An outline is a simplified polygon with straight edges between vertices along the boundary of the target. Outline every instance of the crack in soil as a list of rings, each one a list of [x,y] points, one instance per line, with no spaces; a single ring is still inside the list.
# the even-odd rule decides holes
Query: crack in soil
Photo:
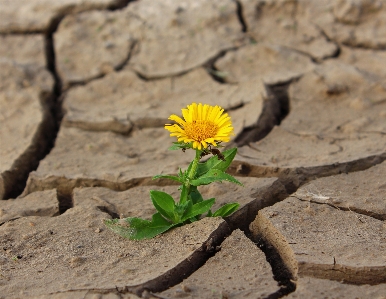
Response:
[[[237,9],[237,16],[239,21],[241,25],[241,29],[243,33],[248,32],[248,28],[244,15],[244,8],[239,0],[232,0],[236,3]]]
[[[121,63],[114,67],[114,72],[119,72],[123,70],[126,65],[127,65],[136,49],[140,41],[136,40],[131,40],[133,41],[129,47],[127,56]],[[71,88],[79,86],[84,86],[93,81],[96,80],[103,78],[110,73],[101,73],[101,74],[94,76],[84,80],[78,81],[74,81],[68,82],[64,88],[65,91],[67,91]],[[139,78],[145,81],[149,81],[136,71],[132,70]]]
[[[49,152],[53,146],[54,140],[56,135],[55,116],[52,114],[53,104],[55,97],[54,92],[41,92],[39,95],[39,99],[43,116],[41,121],[33,137],[30,145],[16,160],[12,166],[12,169],[3,173],[2,177],[4,182],[0,188],[3,194],[3,199],[15,198],[19,196],[25,187],[30,172],[36,170],[40,162]]]
[[[265,255],[267,261],[271,266],[274,279],[277,281],[280,288],[278,291],[265,298],[270,299],[278,299],[283,297],[295,291],[296,287],[295,279],[290,270],[286,266],[284,262],[279,253],[274,246],[272,246],[265,242],[262,238],[256,239],[250,234],[246,234]]]
[[[217,55],[211,58],[205,63],[204,62],[203,66],[208,73],[214,81],[215,81],[222,84],[228,84],[225,80],[226,74],[217,69],[215,65],[218,59],[222,58],[226,55],[228,51],[234,51],[238,49],[239,48],[233,48],[229,49],[220,51]]]
[[[359,217],[361,216],[355,215],[356,214],[363,215],[371,217],[375,219],[383,221],[386,220],[386,215],[384,214],[378,214],[378,213],[354,207],[350,207],[338,206],[336,203],[335,205],[332,198],[326,196],[325,198],[320,199],[316,198],[306,199],[299,197],[295,195],[291,195],[288,197],[293,197],[301,201],[307,201],[313,203],[320,204],[324,204],[332,207],[341,211],[350,212],[354,213],[354,215],[358,218],[359,221],[364,222],[366,222],[364,220]]]
[[[281,121],[288,115],[290,108],[288,90],[290,84],[295,81],[293,79],[287,82],[273,85],[265,85],[266,91],[267,89],[268,98],[264,100],[264,105],[260,116],[255,124],[249,127],[244,128],[242,132],[235,138],[235,142],[238,147],[247,145],[251,142],[259,141],[267,136],[275,126],[280,125]]]
[[[60,22],[70,11],[63,10],[52,19],[44,35],[44,47],[46,62],[46,67],[54,79],[54,86],[51,94],[41,94],[40,99],[41,105],[44,112],[43,120],[39,127],[37,132],[34,137],[31,145],[17,160],[13,166],[18,171],[9,171],[5,173],[3,177],[4,183],[4,199],[15,198],[22,194],[28,179],[29,173],[37,169],[39,162],[47,156],[54,146],[56,139],[64,113],[62,107],[63,96],[62,85],[62,81],[56,70],[56,56],[54,48],[54,44],[53,35],[57,29]],[[107,8],[113,10],[122,9],[135,0],[118,0]],[[62,206],[62,210],[66,210],[69,205],[67,199],[70,195],[64,194],[63,200],[59,200]],[[43,33],[38,31],[36,32],[17,32],[14,34],[30,34]],[[122,68],[130,58],[132,47],[129,52],[127,60],[118,68]]]
[[[283,200],[304,184],[315,179],[336,174],[365,170],[386,160],[386,153],[380,155],[372,156],[348,162],[331,165],[314,167],[303,167],[291,169],[270,168],[251,165],[235,160],[230,167],[230,172],[240,176],[261,177],[278,176],[279,180],[269,187],[264,188],[253,195],[255,199],[238,211],[225,219],[227,226],[215,231],[215,236],[210,235],[209,240],[213,237],[214,242],[204,244],[201,249],[194,253],[191,259],[184,261],[168,272],[153,280],[137,286],[120,289],[101,289],[85,290],[88,292],[102,294],[113,293],[119,296],[123,293],[134,293],[140,296],[145,296],[150,292],[161,292],[181,282],[205,264],[208,259],[216,254],[216,249],[233,230],[239,228],[246,232],[246,236],[252,240],[248,226],[254,220],[259,210],[272,205]],[[284,83],[266,86],[269,97],[265,102],[262,114],[254,125],[245,129],[236,139],[237,146],[242,146],[262,139],[267,136],[274,126],[279,125],[289,112],[289,106],[288,87],[294,80]],[[39,161],[45,157],[53,148],[63,115],[61,102],[63,97],[62,88],[62,82],[57,73],[56,68],[53,35],[65,14],[61,14],[53,19],[45,36],[47,67],[55,81],[50,107],[45,107],[50,113],[55,122],[54,126],[44,125],[45,130],[51,127],[50,137],[45,138],[48,143],[42,156],[37,157],[35,162],[23,179],[23,187],[14,188],[6,196],[18,196],[25,185],[29,173],[37,168]],[[118,191],[123,191],[136,186],[150,184],[165,186],[166,182],[150,182],[151,178],[137,178],[127,182],[119,184],[105,181],[85,180],[72,180],[60,178],[51,188],[57,188],[60,214],[73,207],[73,201],[72,192],[75,187],[86,186],[99,186]],[[276,249],[260,240],[253,240],[264,253],[271,266],[274,277],[281,287],[277,292],[266,297],[271,299],[280,298],[294,291],[296,287],[293,276],[285,266]],[[227,51],[238,50],[233,48],[221,52],[204,64],[208,72],[216,82],[225,83],[224,79],[214,65],[216,60],[224,56]],[[237,13],[243,32],[247,32],[248,28],[243,16],[243,7],[239,1],[235,1],[237,5]],[[123,0],[109,8],[110,10],[121,9],[134,0]],[[135,42],[130,48],[127,60],[114,70],[121,71],[129,60],[136,45]],[[384,220],[357,210],[351,208],[351,211],[373,217],[380,220]],[[147,81],[161,78],[147,78],[137,72],[140,78]],[[340,52],[339,46],[337,52],[329,58],[339,57]],[[118,217],[110,211],[101,209],[115,218]],[[176,76],[183,75],[191,70],[188,70]],[[329,40],[328,36],[321,30],[322,34]],[[233,110],[241,107],[233,107],[228,110]],[[346,211],[350,209],[339,208]],[[83,84],[90,82],[93,78]]]
[[[90,289],[74,289],[70,292],[80,291],[94,292],[104,294],[111,293],[118,294],[124,294],[128,293],[135,294],[143,298],[161,298],[151,293],[162,292],[180,283],[196,271],[205,264],[207,260],[214,256],[217,252],[221,250],[221,243],[232,233],[226,222],[223,222],[208,238],[202,245],[201,247],[194,251],[190,257],[184,260],[173,268],[156,278],[141,284],[134,286],[130,286],[101,289],[94,288]]]

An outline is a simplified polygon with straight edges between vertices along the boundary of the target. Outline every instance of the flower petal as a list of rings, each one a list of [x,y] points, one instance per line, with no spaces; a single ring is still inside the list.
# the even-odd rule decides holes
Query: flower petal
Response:
[[[224,109],[219,106],[211,106],[207,104],[198,103],[192,103],[185,108],[181,109],[183,118],[173,114],[168,119],[175,121],[175,124],[166,124],[164,128],[170,132],[172,137],[176,137],[179,142],[184,141],[182,142],[192,143],[192,147],[199,150],[207,148],[209,144],[216,146],[218,142],[229,141],[231,135],[234,135],[234,129],[232,125],[231,119],[228,113],[224,113]]]
[[[197,120],[202,120],[202,103],[199,103],[197,107]]]
[[[189,113],[189,109],[184,108],[183,110],[182,108],[182,113],[184,118],[186,122],[192,122],[192,119],[188,116],[190,116]]]
[[[183,126],[187,123],[178,116],[176,115],[172,115],[169,117],[170,120],[174,120],[175,121],[181,125]]]

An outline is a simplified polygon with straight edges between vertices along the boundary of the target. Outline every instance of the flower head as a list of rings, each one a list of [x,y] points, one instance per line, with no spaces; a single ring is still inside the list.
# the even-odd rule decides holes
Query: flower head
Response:
[[[164,128],[171,132],[170,136],[175,136],[178,138],[178,142],[192,143],[192,147],[199,150],[208,148],[208,143],[216,147],[218,142],[228,142],[233,134],[233,129],[231,120],[227,113],[223,113],[225,110],[218,106],[213,106],[193,103],[182,110],[184,120],[174,114],[169,117],[170,120],[177,122],[177,124],[166,124]]]

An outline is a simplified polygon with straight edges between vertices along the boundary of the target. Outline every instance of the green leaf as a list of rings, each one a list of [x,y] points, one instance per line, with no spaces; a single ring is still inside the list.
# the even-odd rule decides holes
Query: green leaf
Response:
[[[198,190],[196,186],[190,186],[190,192],[189,197],[193,204],[195,204],[203,201],[203,197],[202,196]]]
[[[184,204],[187,201],[188,197],[188,188],[184,185],[182,185],[181,193],[180,198],[179,204],[180,202],[180,204]]]
[[[174,144],[167,149],[170,150],[177,150],[181,149],[180,144],[178,143],[172,143]]]
[[[232,176],[220,170],[216,169],[211,169],[206,173],[198,178],[194,180],[190,181],[190,184],[194,186],[205,185],[209,184],[216,181],[227,181],[232,182],[238,184],[242,186],[242,183],[241,183]]]
[[[219,217],[225,217],[230,215],[236,211],[239,207],[239,204],[237,203],[228,203],[226,204],[217,210],[210,216],[215,217],[221,216]],[[209,215],[206,216],[210,217]]]
[[[190,206],[192,205],[191,201],[187,201],[181,204],[177,204],[175,208],[175,212],[178,216],[177,215],[178,221],[178,222],[182,222],[181,219],[183,215],[189,207]]]
[[[149,239],[166,231],[177,224],[172,224],[162,217],[160,213],[155,213],[152,217],[151,221],[133,217],[123,219],[128,225],[122,225],[120,224],[122,220],[118,219],[106,220],[104,222],[107,227],[116,233],[124,237],[132,240],[136,240]]]
[[[174,223],[179,222],[176,218],[175,211],[175,203],[173,198],[168,194],[164,192],[160,191],[151,190],[150,192],[150,196],[152,200],[153,204],[159,213],[166,218],[170,220]]]
[[[187,149],[192,148],[192,143],[190,142],[191,143],[177,142],[173,142],[173,145],[167,149],[172,150]]]
[[[193,163],[193,161],[191,162],[190,163],[188,167],[184,173],[184,177],[188,177],[188,175],[192,167]]]
[[[183,222],[186,220],[182,220],[182,219],[186,218],[184,217],[192,208],[193,204],[189,199],[185,204],[179,206],[183,208],[183,210],[181,214],[179,215],[181,215],[180,219],[181,219],[181,222]]]
[[[179,174],[178,175],[181,182],[184,182],[185,181],[185,177],[184,173],[183,173],[181,168],[179,168]]]
[[[189,218],[189,222],[192,223],[199,220],[199,216],[201,215],[197,215],[197,216]]]
[[[196,177],[199,177],[206,173],[210,170],[212,169],[216,169],[221,170],[225,172],[233,160],[237,152],[237,148],[233,148],[231,149],[225,150],[225,151],[221,153],[223,154],[225,161],[219,160],[217,156],[214,156],[209,159],[205,162],[203,163],[199,163],[197,168]]]
[[[212,206],[215,202],[215,200],[214,198],[210,198],[212,199],[205,200],[199,203],[193,205],[188,209],[186,211],[181,220],[181,221],[185,221],[196,216],[207,212]]]
[[[152,178],[153,180],[155,179],[164,178],[173,180],[181,183],[183,182],[179,177],[170,175],[157,175]]]

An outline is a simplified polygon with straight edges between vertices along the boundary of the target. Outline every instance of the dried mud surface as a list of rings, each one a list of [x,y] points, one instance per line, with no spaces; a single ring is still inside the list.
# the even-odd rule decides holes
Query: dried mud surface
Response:
[[[16,2],[0,0],[0,298],[271,298],[386,298],[386,70],[386,5],[384,1],[231,0],[211,1],[91,0],[83,1],[25,0]],[[232,118],[236,132],[227,147],[238,146],[238,154],[228,170],[245,185],[213,184],[199,188],[205,198],[216,198],[216,208],[230,202],[239,201],[241,209],[226,219],[205,218],[190,225],[176,228],[151,240],[135,242],[120,237],[104,227],[102,220],[129,216],[148,218],[155,212],[149,197],[149,190],[163,190],[178,199],[178,186],[166,180],[151,180],[155,174],[174,174],[192,160],[192,153],[166,150],[172,141],[163,127],[168,118],[193,101],[223,106]]]

